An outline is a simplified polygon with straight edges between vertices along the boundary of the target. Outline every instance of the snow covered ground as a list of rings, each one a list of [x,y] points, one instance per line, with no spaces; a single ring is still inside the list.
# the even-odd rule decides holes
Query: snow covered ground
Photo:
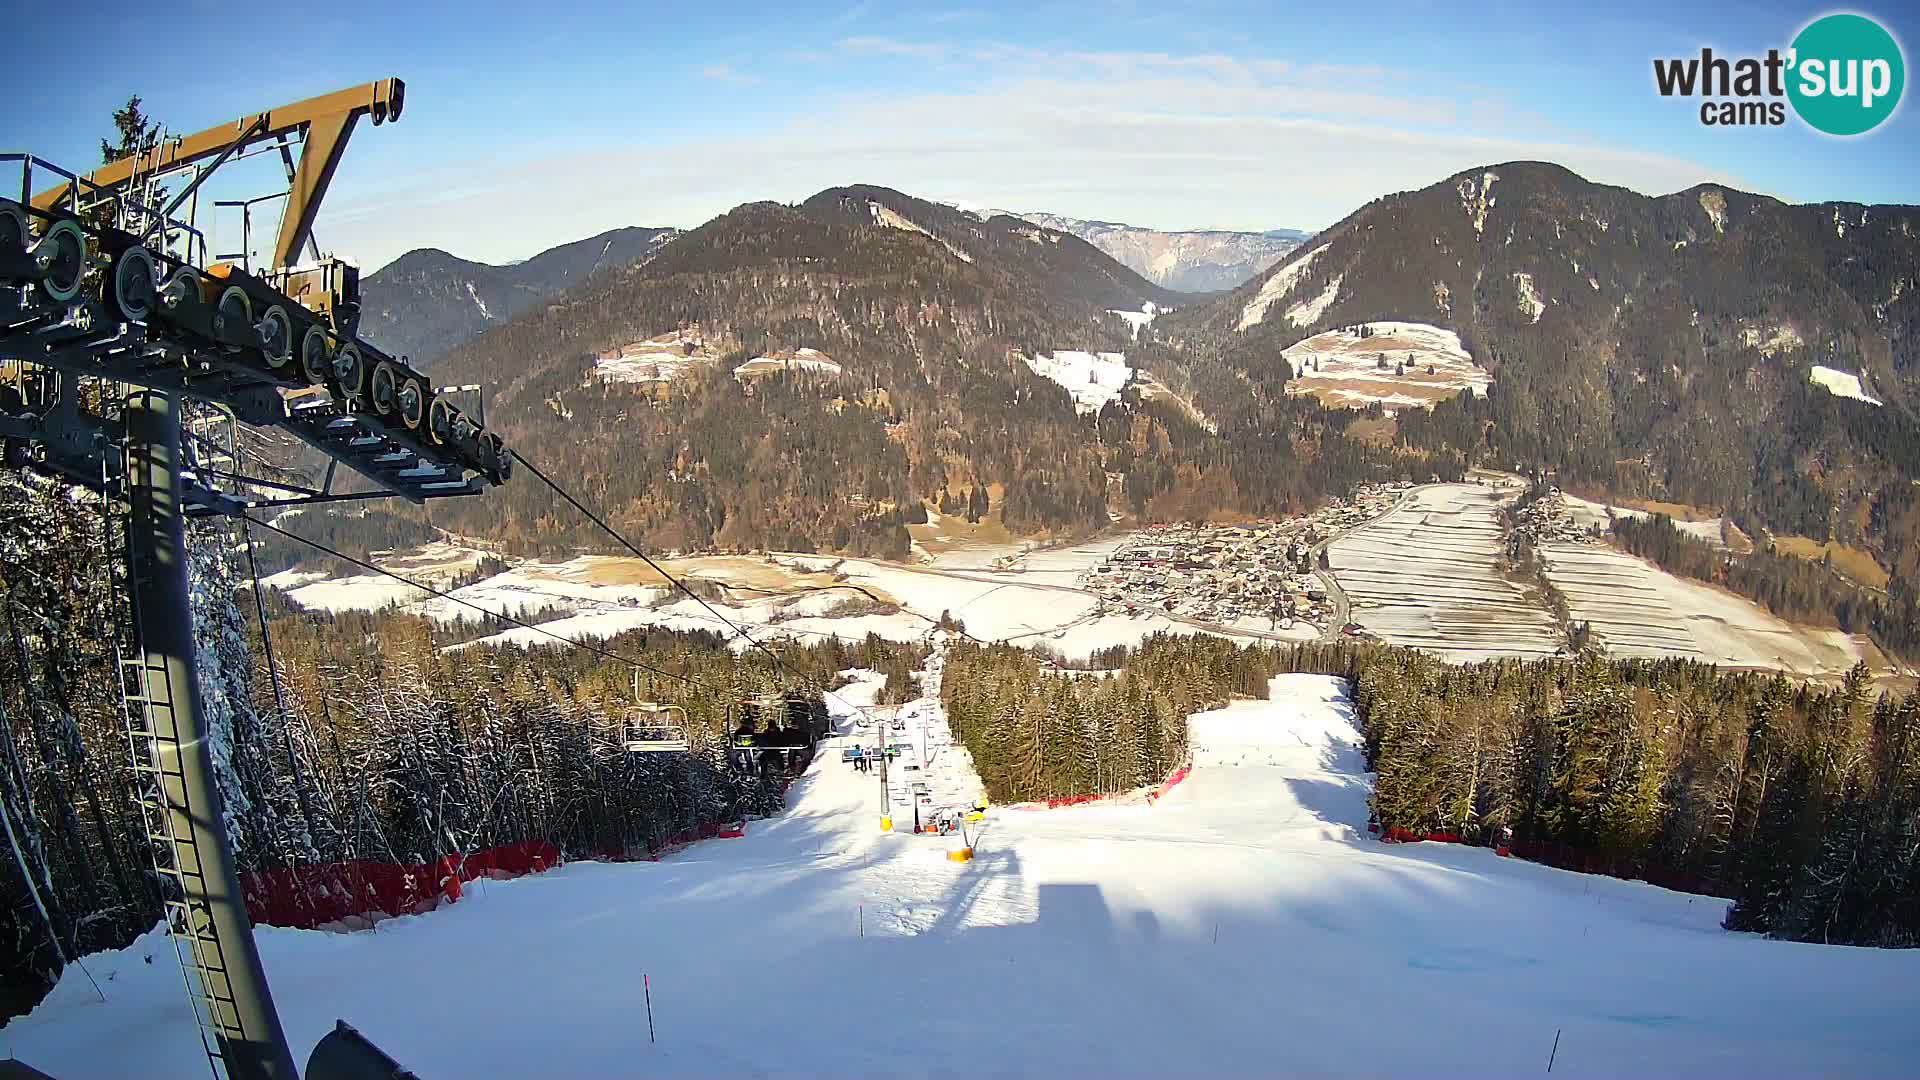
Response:
[[[1539,657],[1553,654],[1562,642],[1552,618],[1514,583],[1501,576],[1496,565],[1504,548],[1497,506],[1513,493],[1471,484],[1444,484],[1415,489],[1404,505],[1335,541],[1327,551],[1336,580],[1351,600],[1350,618],[1390,643],[1418,647],[1459,663],[1501,656]]]
[[[1041,354],[1026,358],[1026,364],[1037,374],[1066,388],[1072,396],[1076,412],[1083,414],[1097,413],[1107,403],[1118,397],[1133,376],[1133,369],[1127,365],[1125,354],[1115,352],[1092,353],[1078,350],[1060,350],[1050,354]]]
[[[1108,309],[1107,313],[1118,316],[1132,327],[1134,337],[1138,338],[1141,329],[1153,321],[1159,312],[1159,308],[1150,301],[1144,303],[1139,311]]]
[[[647,383],[670,381],[693,367],[714,363],[718,353],[709,344],[698,326],[670,332],[603,352],[596,357],[594,368],[587,378],[589,383],[595,378],[608,382]]]
[[[257,935],[288,1034],[299,1057],[342,1016],[423,1077],[1229,1075],[1513,1076],[1543,1073],[1557,1034],[1554,1076],[1910,1076],[1920,1048],[1920,953],[1780,943],[1719,930],[1724,903],[1612,879],[1571,874],[1449,844],[1380,845],[1365,834],[1367,786],[1343,684],[1320,676],[1281,676],[1269,701],[1246,701],[1192,718],[1195,771],[1159,803],[1038,812],[992,811],[971,863],[948,861],[949,839],[877,831],[878,780],[824,753],[781,818],[752,824],[745,839],[705,842],[657,864],[578,864],[518,881],[481,883],[459,905],[352,935],[265,929]],[[88,961],[108,1000],[101,1004],[75,968],[39,1009],[0,1032],[8,1053],[62,1078],[207,1075],[172,953],[153,937]],[[650,981],[657,1042],[648,1042],[641,976]],[[871,700],[875,680],[840,691]]]
[[[1836,396],[1859,401],[1879,407],[1883,402],[1867,393],[1858,374],[1814,364],[1810,371],[1810,381]]]
[[[1595,502],[1562,493],[1562,497],[1574,523],[1582,529],[1597,527],[1603,532],[1610,531],[1612,519],[1624,517],[1640,519],[1652,516],[1648,511],[1632,508]],[[1677,530],[1693,538],[1717,547],[1726,547],[1723,517],[1696,521],[1672,520]]]
[[[1566,598],[1572,620],[1591,623],[1595,634],[1613,655],[1649,657],[1680,656],[1728,666],[1772,669],[1812,676],[1836,677],[1864,658],[1867,651],[1857,639],[1839,630],[1798,626],[1787,622],[1747,600],[1696,581],[1679,578],[1642,559],[1610,547],[1557,541],[1542,546],[1549,580]]]
[[[1429,406],[1470,387],[1483,396],[1492,382],[1492,375],[1473,361],[1456,333],[1428,324],[1400,322],[1365,323],[1366,336],[1343,328],[1326,331],[1293,344],[1281,352],[1294,373],[1288,387],[1289,394],[1309,394],[1334,407],[1361,407],[1376,401],[1389,409]],[[1388,366],[1379,367],[1383,355]]]
[[[393,579],[371,574],[324,580],[294,571],[271,580],[301,607],[320,610],[373,610],[393,603],[446,624],[479,617],[469,605],[523,619],[545,609],[569,613],[479,639],[489,644],[542,645],[556,635],[572,640],[605,638],[640,627],[732,633],[729,622],[761,640],[776,638],[861,640],[871,632],[891,641],[919,641],[946,612],[961,620],[975,639],[1042,645],[1072,660],[1116,644],[1135,644],[1156,632],[1195,633],[1195,626],[1159,616],[1130,617],[1075,586],[1078,578],[1126,541],[1124,535],[1055,549],[1022,545],[954,550],[930,567],[809,555],[703,556],[664,560],[674,576],[724,584],[724,596],[710,601],[725,620],[698,602],[670,590],[663,578],[635,558],[589,555],[558,562],[528,562],[451,592],[464,603],[434,598]],[[381,560],[403,569],[422,561],[409,554]]]
[[[817,371],[836,375],[842,372],[842,366],[817,349],[803,347],[792,352],[754,357],[733,369],[735,377],[742,378],[785,371]]]

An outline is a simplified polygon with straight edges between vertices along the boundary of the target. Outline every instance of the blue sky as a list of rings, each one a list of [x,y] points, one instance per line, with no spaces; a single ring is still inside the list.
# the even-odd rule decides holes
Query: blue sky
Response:
[[[822,4],[527,5],[478,0],[463,5],[283,5],[262,18],[237,19],[230,4],[71,5],[63,18],[43,6],[13,21],[0,146],[90,167],[113,108],[137,91],[152,114],[180,132],[389,74],[408,80],[406,115],[395,127],[359,127],[316,230],[322,244],[374,268],[412,247],[437,246],[483,261],[506,261],[619,224],[693,226],[745,200],[797,201],[826,186],[863,181],[979,206],[1064,213],[1164,228],[1322,228],[1379,194],[1427,185],[1463,168],[1517,158],[1554,159],[1591,178],[1658,194],[1708,179],[1797,201],[1920,202],[1920,113],[1910,103],[1869,137],[1836,141],[1803,128],[1702,128],[1695,102],[1660,99],[1652,87],[1652,57],[1765,52],[1829,7],[1761,3],[1580,5],[1559,13],[1534,4],[1051,3],[928,5],[851,0]],[[1920,11],[1892,6],[1855,8],[1893,29],[1912,62]],[[266,190],[265,161],[243,164],[218,196]],[[216,246],[233,246],[231,222],[216,217]]]

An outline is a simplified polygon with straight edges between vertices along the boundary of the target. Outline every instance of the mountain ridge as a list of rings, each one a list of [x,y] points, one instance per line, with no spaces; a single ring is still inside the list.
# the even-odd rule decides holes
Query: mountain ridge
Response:
[[[519,262],[495,265],[470,260],[438,248],[419,248],[408,251],[362,280],[362,334],[370,341],[421,366],[429,365],[450,349],[491,327],[508,321],[536,302],[556,295],[599,270],[648,258],[679,233],[678,229],[628,226],[557,245]]]

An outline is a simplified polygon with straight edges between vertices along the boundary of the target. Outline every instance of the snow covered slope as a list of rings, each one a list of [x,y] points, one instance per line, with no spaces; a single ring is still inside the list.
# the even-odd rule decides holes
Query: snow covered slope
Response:
[[[1364,833],[1366,787],[1343,683],[1319,676],[1280,676],[1268,701],[1245,701],[1193,717],[1194,773],[1158,803],[1037,812],[993,811],[971,864],[947,861],[947,839],[877,832],[878,780],[824,753],[780,819],[752,824],[746,839],[703,843],[658,864],[575,864],[538,877],[480,884],[460,905],[351,936],[267,929],[258,935],[289,1036],[301,1055],[342,1015],[423,1077],[754,1076],[1512,1076],[1541,1074],[1558,1032],[1554,1077],[1910,1076],[1919,1050],[1920,953],[1778,943],[1719,930],[1723,902],[1498,858],[1490,851],[1441,844],[1382,846]],[[37,1011],[5,1028],[6,1050],[59,1077],[205,1076],[205,1063],[166,944],[150,938],[88,962],[109,1000],[100,1004],[76,968]],[[649,977],[658,1042],[649,1044],[639,990]],[[840,693],[870,702],[879,680],[867,677]]]
[[[1814,364],[1810,371],[1810,381],[1836,396],[1855,400],[1876,406],[1884,404],[1880,400],[1867,393],[1858,374]]]
[[[1029,367],[1037,374],[1066,388],[1072,397],[1077,414],[1097,413],[1108,402],[1118,397],[1132,378],[1134,369],[1127,365],[1124,353],[1110,352],[1093,353],[1077,350],[1058,350],[1051,354],[1040,354],[1025,359]]]

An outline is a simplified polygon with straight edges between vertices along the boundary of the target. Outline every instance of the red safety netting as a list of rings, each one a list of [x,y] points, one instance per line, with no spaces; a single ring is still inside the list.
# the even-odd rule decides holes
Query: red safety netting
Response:
[[[256,871],[242,875],[242,891],[253,923],[310,929],[355,917],[422,913],[461,896],[461,883],[478,877],[505,878],[540,872],[560,863],[559,849],[544,841],[529,841],[462,855],[449,855],[429,864],[401,865],[360,861]]]
[[[1191,770],[1191,761],[1178,767],[1165,781],[1153,788],[1108,794],[1091,794],[1054,798],[1011,804],[1009,808],[1023,810],[1037,810],[1073,807],[1108,801],[1135,802],[1143,796],[1150,804],[1163,796],[1172,788],[1187,778]]]

